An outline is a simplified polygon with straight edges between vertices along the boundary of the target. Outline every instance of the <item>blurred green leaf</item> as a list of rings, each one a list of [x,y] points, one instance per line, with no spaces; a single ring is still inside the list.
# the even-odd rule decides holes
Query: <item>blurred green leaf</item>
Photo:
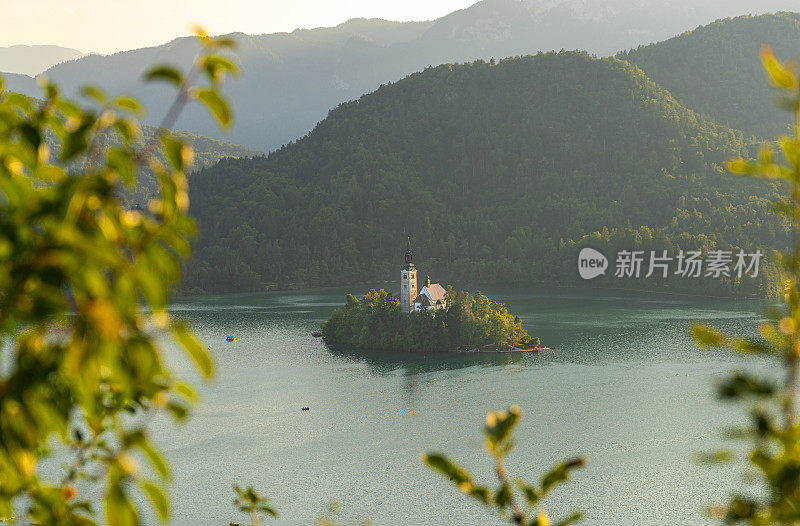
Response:
[[[0,522],[4,519],[8,519],[14,516],[14,510],[12,502],[10,500],[0,497]],[[0,91],[2,91],[2,86],[0,83]]]
[[[198,398],[197,392],[189,385],[184,382],[177,382],[174,387],[175,391],[182,396],[188,401],[192,403],[197,402]]]
[[[102,106],[106,104],[107,98],[104,92],[96,86],[90,85],[85,85],[80,88],[80,92],[82,96],[87,98]]]
[[[239,485],[234,484],[233,487],[237,497],[234,501],[234,505],[241,511],[246,513],[250,513],[254,520],[257,519],[257,514],[266,514],[276,518],[278,517],[278,512],[267,503],[267,499],[250,486],[243,490]]]
[[[179,87],[183,84],[183,76],[178,70],[178,69],[171,66],[161,65],[152,68],[146,72],[143,78],[146,82],[155,81],[163,81]]]
[[[188,409],[184,405],[175,403],[168,403],[166,408],[173,418],[178,421],[182,421],[186,419],[188,415]]]
[[[180,324],[176,324],[173,328],[173,333],[176,339],[186,351],[204,377],[209,378],[214,374],[214,369],[210,354],[203,347],[194,335],[184,326]]]
[[[698,345],[702,347],[722,346],[725,340],[723,336],[717,331],[711,327],[706,325],[698,324],[693,327],[693,336]]]
[[[158,475],[166,479],[170,476],[169,468],[164,458],[153,446],[147,438],[144,435],[141,440],[137,442],[136,447],[142,451]]]
[[[560,464],[548,473],[543,476],[541,483],[541,490],[542,494],[547,494],[552,487],[568,480],[571,472],[573,470],[584,466],[585,462],[582,458],[576,458]]]
[[[703,453],[695,454],[694,461],[700,464],[716,464],[729,463],[735,461],[735,455],[730,449],[719,449],[714,451]]]
[[[144,107],[140,104],[138,100],[131,96],[123,95],[115,98],[115,105],[119,108],[128,111],[137,115],[142,115],[144,112]]]
[[[578,522],[583,519],[583,514],[579,512],[574,512],[568,517],[564,519],[557,522],[554,526],[567,526]]]
[[[774,86],[787,90],[793,90],[798,85],[798,81],[796,75],[785,67],[776,59],[772,50],[769,46],[763,46],[760,52],[762,63],[764,68],[767,73],[770,80]]]
[[[151,481],[144,480],[140,484],[143,491],[150,500],[158,514],[159,518],[162,522],[167,522],[169,518],[169,507],[167,499],[162,489]]]
[[[456,485],[466,482],[471,482],[471,479],[468,473],[464,470],[456,465],[446,457],[440,454],[428,454],[423,456],[423,462],[435,470],[438,471],[451,479]]]
[[[204,58],[202,65],[209,79],[215,82],[219,81],[227,73],[234,75],[238,74],[238,67],[230,60],[224,57],[213,55]]]
[[[110,148],[106,153],[108,166],[117,172],[124,183],[128,185],[134,185],[136,178],[136,170],[134,160],[132,155],[130,152],[116,148]]]
[[[205,106],[223,128],[229,128],[232,122],[232,115],[229,107],[227,103],[215,90],[206,88],[197,90],[196,96]]]
[[[137,128],[133,123],[128,120],[124,119],[117,119],[112,125],[115,130],[120,134],[124,141],[130,142],[134,140],[137,135],[139,130]]]
[[[138,526],[139,522],[137,513],[135,508],[122,489],[120,483],[114,483],[109,488],[105,501],[105,520],[107,525],[124,526]]]
[[[724,399],[733,399],[745,396],[760,397],[770,397],[774,395],[776,391],[776,387],[771,380],[766,380],[744,372],[739,372],[733,374],[719,383],[717,391],[720,397]]]
[[[185,167],[184,158],[184,148],[185,146],[183,142],[168,134],[162,137],[161,139],[165,155],[168,161],[173,168],[179,171],[183,171]]]

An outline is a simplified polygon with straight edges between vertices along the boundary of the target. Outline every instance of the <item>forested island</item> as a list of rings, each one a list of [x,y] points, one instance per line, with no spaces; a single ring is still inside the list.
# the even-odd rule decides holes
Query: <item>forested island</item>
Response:
[[[488,297],[480,293],[473,296],[463,291],[455,292],[451,286],[447,289],[447,308],[436,310],[422,310],[406,314],[401,311],[399,300],[383,289],[378,290],[372,289],[360,299],[347,293],[345,306],[335,310],[322,327],[323,336],[327,342],[345,344],[364,349],[408,351],[441,351],[445,350],[496,351],[533,348],[539,345],[540,339],[530,336],[518,318],[509,313],[504,304],[491,301]]]

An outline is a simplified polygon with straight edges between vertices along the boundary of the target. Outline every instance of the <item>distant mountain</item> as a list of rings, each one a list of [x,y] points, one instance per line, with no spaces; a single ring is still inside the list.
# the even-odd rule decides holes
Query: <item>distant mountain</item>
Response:
[[[4,84],[3,89],[10,92],[16,92],[25,94],[34,97],[39,97],[41,94],[41,90],[38,86],[35,79],[29,76],[23,74],[5,73],[0,73],[0,78],[2,78]]]
[[[16,45],[9,47],[0,47],[0,71],[27,75],[32,77],[37,75],[57,64],[82,57],[84,53],[74,49],[51,45],[36,45],[32,46],[20,45]]]
[[[232,34],[239,42],[238,57],[245,75],[225,87],[237,107],[237,120],[230,136],[220,135],[212,121],[200,111],[186,112],[178,127],[268,151],[305,135],[333,107],[430,65],[530,54],[540,50],[579,49],[602,55],[659,40],[723,16],[796,7],[796,0],[761,0],[756,7],[750,0],[486,0],[433,21],[400,23],[374,19],[355,19],[335,27],[254,36]],[[193,39],[178,39],[166,45],[103,56],[90,56],[51,68],[46,74],[70,90],[90,80],[113,92],[130,92],[140,95],[155,115],[161,115],[169,102],[167,89],[141,86],[140,77],[147,66],[159,61],[188,65],[196,49]]]
[[[273,148],[307,133],[330,108],[343,101],[355,97],[387,80],[399,77],[390,64],[380,64],[379,52],[409,39],[417,38],[431,23],[402,23],[358,19],[336,27],[259,36],[230,35],[239,42],[237,57],[244,73],[240,79],[233,79],[226,84],[226,91],[234,102],[237,117],[233,134],[221,135],[216,125],[204,112],[188,110],[181,118],[178,127],[202,134],[233,141],[263,150]],[[111,93],[134,93],[146,103],[154,123],[166,110],[173,94],[162,85],[145,86],[140,81],[142,73],[153,63],[166,62],[178,65],[189,65],[198,49],[193,38],[181,38],[163,46],[142,49],[106,56],[91,56],[52,68],[46,72],[49,77],[62,85],[69,94],[88,81],[98,84]],[[413,66],[402,67],[409,72],[421,67],[415,61]],[[385,74],[386,69],[394,71],[389,75]]]
[[[487,284],[564,284],[576,282],[575,263],[580,246],[590,245],[612,256],[618,250],[724,249],[781,246],[786,242],[784,225],[768,212],[775,185],[724,175],[720,163],[731,155],[747,154],[749,145],[741,133],[703,119],[647,78],[639,68],[615,59],[595,59],[584,53],[564,52],[487,62],[432,67],[335,108],[309,135],[264,157],[225,161],[195,174],[190,185],[191,211],[202,227],[186,277],[185,290],[208,292],[246,291],[272,287],[332,285],[396,279],[406,235],[411,234],[424,272],[449,283]],[[671,290],[714,291],[730,290],[730,282],[670,279]],[[653,281],[606,278],[606,286],[653,287]]]
[[[744,131],[748,134],[771,138],[786,132],[789,121],[786,113],[769,104],[772,92],[765,79],[759,56],[759,49],[764,44],[770,45],[780,58],[800,60],[800,13],[781,13],[752,17],[748,16],[722,20],[680,35],[666,41],[622,53],[617,56],[639,66],[655,81],[667,89],[681,102],[707,115],[716,121]]]
[[[439,19],[425,37],[437,41],[467,44],[472,52],[479,50],[483,53],[473,58],[488,58],[487,53],[500,57],[534,53],[540,50],[583,50],[602,56],[613,54],[621,50],[666,39],[692,28],[722,18],[741,15],[799,9],[796,0],[677,0],[483,0],[468,8],[454,12]],[[450,61],[464,60],[453,56]]]

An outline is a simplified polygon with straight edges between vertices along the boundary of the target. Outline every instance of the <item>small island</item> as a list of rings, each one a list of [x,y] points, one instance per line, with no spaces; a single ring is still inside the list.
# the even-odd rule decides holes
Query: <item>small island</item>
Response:
[[[531,337],[523,327],[518,317],[512,316],[503,304],[490,301],[488,297],[479,293],[475,295],[430,283],[430,278],[426,276],[424,288],[417,294],[417,278],[409,241],[406,248],[405,263],[401,272],[401,291],[398,298],[383,289],[370,291],[360,299],[347,293],[345,306],[335,310],[322,327],[322,334],[326,341],[367,349],[406,351],[438,351],[455,350],[493,352],[532,350],[539,345],[539,339]]]

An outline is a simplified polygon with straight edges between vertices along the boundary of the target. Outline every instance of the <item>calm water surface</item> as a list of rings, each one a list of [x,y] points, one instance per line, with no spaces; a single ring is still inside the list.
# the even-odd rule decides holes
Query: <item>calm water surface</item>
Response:
[[[201,389],[203,401],[186,425],[176,428],[165,421],[154,426],[154,434],[173,465],[173,525],[219,525],[247,519],[231,506],[233,482],[262,488],[280,513],[280,524],[313,524],[333,501],[340,504],[339,522],[350,524],[368,518],[378,525],[493,524],[498,522],[418,461],[421,451],[445,451],[492,485],[489,460],[481,448],[481,430],[486,411],[518,403],[524,411],[516,449],[508,461],[511,471],[532,480],[558,460],[581,453],[590,464],[550,498],[550,508],[558,516],[575,508],[585,510],[588,525],[620,525],[708,524],[702,508],[725,497],[740,481],[741,466],[710,468],[693,464],[692,453],[719,446],[721,427],[742,420],[741,411],[714,400],[713,385],[727,370],[747,363],[724,352],[697,351],[686,329],[695,321],[705,321],[734,332],[749,331],[760,318],[762,303],[673,298],[665,296],[588,295],[490,290],[490,295],[507,303],[528,329],[556,350],[543,354],[404,354],[331,348],[309,334],[343,301],[344,289],[186,299],[175,304],[174,313],[189,320],[216,355],[217,379]],[[181,360],[174,359],[178,372],[193,377]],[[235,343],[224,342],[228,334],[238,337]]]

